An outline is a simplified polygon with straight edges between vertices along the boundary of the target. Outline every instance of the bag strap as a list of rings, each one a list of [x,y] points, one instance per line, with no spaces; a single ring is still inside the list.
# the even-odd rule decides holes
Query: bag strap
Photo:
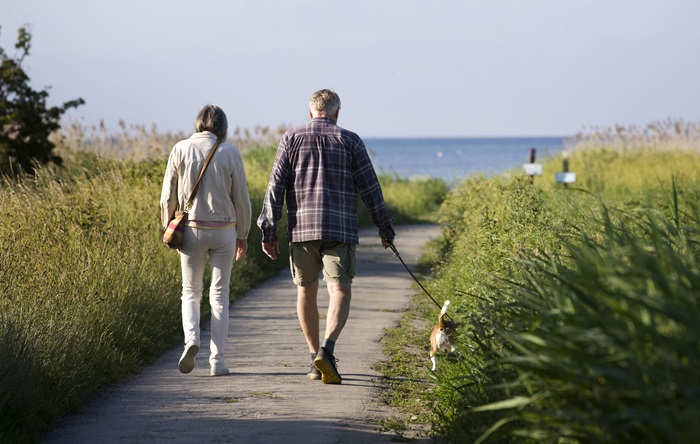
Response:
[[[201,170],[198,178],[194,186],[190,196],[187,202],[185,207],[185,211],[189,211],[193,202],[199,185],[204,173],[208,166],[215,152],[222,141],[218,139],[215,145],[211,149],[206,157],[205,162]]]

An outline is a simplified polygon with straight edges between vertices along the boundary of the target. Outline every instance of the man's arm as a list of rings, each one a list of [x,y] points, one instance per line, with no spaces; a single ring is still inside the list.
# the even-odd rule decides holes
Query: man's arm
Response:
[[[280,250],[279,249],[277,230],[277,222],[281,220],[285,194],[290,174],[290,165],[287,157],[283,138],[278,148],[272,168],[264,199],[262,210],[257,222],[258,226],[262,232],[262,246],[263,250],[271,259],[275,259]]]
[[[384,248],[388,248],[395,238],[395,233],[391,225],[393,220],[387,209],[379,182],[364,144],[363,143],[356,153],[353,169],[354,180],[359,191],[362,199],[372,218],[373,222],[379,229],[379,234]]]

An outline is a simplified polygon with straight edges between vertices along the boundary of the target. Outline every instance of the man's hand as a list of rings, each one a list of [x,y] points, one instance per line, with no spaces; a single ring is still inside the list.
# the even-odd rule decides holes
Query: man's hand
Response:
[[[262,244],[262,248],[265,254],[273,260],[275,260],[280,252],[279,242],[277,241],[273,241],[275,242],[263,242]]]
[[[248,246],[247,241],[246,239],[237,239],[236,242],[236,247],[235,260],[237,261],[244,257],[247,251]]]
[[[379,234],[382,244],[385,249],[390,247],[392,245],[395,238],[395,232],[391,226],[387,226],[379,229]]]

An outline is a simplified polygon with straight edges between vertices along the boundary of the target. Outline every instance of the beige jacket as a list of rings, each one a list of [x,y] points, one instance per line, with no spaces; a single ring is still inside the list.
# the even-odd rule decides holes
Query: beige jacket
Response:
[[[246,239],[251,226],[251,206],[243,163],[240,151],[231,144],[223,142],[219,146],[203,176],[193,203],[188,215],[188,220],[207,221],[235,222],[237,226],[237,239]],[[162,226],[165,228],[175,211],[183,209],[198,177],[201,168],[209,151],[216,142],[216,136],[210,132],[195,133],[188,139],[178,142],[171,151],[165,173],[160,201]]]

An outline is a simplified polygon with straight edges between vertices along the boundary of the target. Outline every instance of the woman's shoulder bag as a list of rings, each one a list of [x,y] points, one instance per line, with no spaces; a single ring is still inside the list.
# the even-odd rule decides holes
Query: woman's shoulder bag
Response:
[[[192,205],[199,185],[203,175],[209,164],[214,154],[221,142],[219,139],[208,154],[203,165],[198,178],[194,186],[189,198],[183,211],[176,211],[171,218],[163,235],[163,243],[171,249],[179,249],[182,244],[182,239],[185,225],[187,221],[187,215]]]

